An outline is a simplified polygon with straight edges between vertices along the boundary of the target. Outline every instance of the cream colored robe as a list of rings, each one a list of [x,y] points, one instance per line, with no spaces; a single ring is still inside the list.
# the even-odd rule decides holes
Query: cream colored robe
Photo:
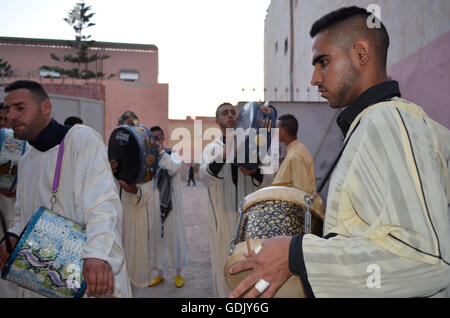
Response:
[[[145,183],[137,185],[139,191],[135,194],[130,193],[122,189],[121,194],[121,198],[123,210],[123,243],[126,259],[128,274],[131,284],[139,288],[148,287],[150,280],[150,263],[149,254],[150,248],[149,244],[150,236],[150,217],[153,192],[153,182],[150,181]]]
[[[77,222],[86,226],[87,241],[82,253],[82,258],[97,258],[107,261],[111,266],[114,273],[114,297],[131,297],[131,289],[126,269],[125,258],[122,243],[122,207],[107,155],[106,148],[100,135],[92,129],[83,125],[76,125],[70,129],[65,138],[64,153],[59,188],[56,198],[54,211]],[[21,159],[19,163],[17,188],[16,213],[8,231],[20,235],[27,222],[40,206],[50,207],[51,190],[59,147],[59,145],[45,152],[41,152],[32,147]],[[26,289],[25,297],[32,297],[38,295]]]
[[[369,107],[353,121],[348,136],[360,119],[359,125],[354,132],[331,178],[323,234],[334,233],[339,235],[327,240],[310,234],[303,236],[302,248],[308,281],[316,297],[410,297],[445,296],[450,285],[450,194],[448,162],[450,155],[450,131],[427,116],[418,106],[399,98]]]
[[[10,198],[0,193],[0,208],[4,217],[7,228],[11,222],[14,215],[14,205],[16,200],[14,196]],[[18,286],[11,282],[1,279],[0,280],[0,298],[14,298],[19,296],[18,290]],[[0,227],[0,238],[3,238],[5,234],[2,227]]]
[[[209,212],[209,224],[211,263],[213,279],[214,296],[223,298],[228,296],[231,291],[225,279],[224,272],[224,267],[229,255],[229,244],[235,231],[237,221],[239,204],[247,195],[262,187],[270,185],[274,175],[265,175],[261,184],[257,184],[257,180],[252,180],[252,176],[246,176],[238,168],[238,183],[237,187],[233,184],[232,179],[231,165],[226,163],[216,178],[208,169],[208,165],[211,161],[211,154],[215,154],[213,149],[223,149],[224,145],[222,141],[217,140],[205,147],[203,154],[203,159],[199,171],[199,178],[208,189]],[[217,158],[223,156],[219,152]]]
[[[171,183],[171,197],[173,209],[164,222],[164,237],[161,236],[160,196],[158,188],[154,185],[152,205],[150,239],[150,261],[151,269],[164,269],[169,267],[175,269],[180,269],[186,265],[188,261],[188,252],[187,248],[183,217],[184,212],[179,173],[182,163],[175,151],[172,151],[171,155],[165,152],[159,159],[159,166],[167,170],[169,174],[172,178]],[[154,180],[156,183],[156,176]]]

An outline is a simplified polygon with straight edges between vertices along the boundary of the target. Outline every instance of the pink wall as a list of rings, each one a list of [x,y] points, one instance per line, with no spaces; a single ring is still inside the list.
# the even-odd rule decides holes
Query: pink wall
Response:
[[[39,77],[39,69],[42,65],[53,66],[59,66],[63,68],[73,68],[74,64],[66,62],[58,62],[50,58],[51,52],[61,58],[65,55],[75,55],[71,48],[62,48],[62,46],[67,46],[67,41],[57,40],[30,39],[12,38],[0,38],[0,57],[9,62],[16,73],[17,77]],[[122,69],[134,69],[139,71],[139,81],[146,82],[157,82],[158,70],[158,50],[156,46],[152,45],[127,44],[98,42],[96,45],[100,50],[89,50],[90,54],[107,55],[111,57],[103,61],[103,73],[107,75],[113,73],[117,75],[111,79],[119,81],[119,71]],[[95,71],[95,63],[89,63],[89,69]]]
[[[434,40],[414,53],[392,66],[390,73],[393,79],[399,81],[402,97],[411,101],[422,107],[429,116],[450,130],[450,99],[449,95],[450,87],[450,30]]]
[[[108,141],[112,131],[117,125],[117,121],[121,114],[127,110],[135,112],[139,118],[141,123],[149,128],[155,125],[159,125],[167,134],[169,126],[168,113],[168,84],[152,84],[147,86],[130,83],[124,83],[116,81],[104,81],[106,94],[105,103],[105,142],[109,142]]]
[[[168,111],[168,84],[158,84],[158,50],[156,46],[135,44],[97,42],[97,47],[102,48],[97,53],[109,55],[111,57],[103,61],[103,70],[104,74],[116,73],[116,76],[108,80],[99,81],[100,85],[95,85],[95,79],[91,79],[86,86],[84,80],[60,79],[42,79],[50,93],[63,94],[71,96],[85,97],[104,100],[105,104],[104,113],[105,142],[107,143],[112,131],[116,126],[118,118],[125,110],[132,110],[137,114],[143,124],[149,128],[154,125],[160,125],[167,133],[169,128]],[[18,79],[28,78],[39,81],[39,67],[43,65],[58,65],[65,68],[74,66],[69,63],[59,63],[50,58],[50,52],[60,56],[74,53],[71,49],[63,48],[67,41],[56,40],[38,39],[4,38],[0,37],[0,57],[9,62],[16,73],[17,78],[9,78],[8,82]],[[139,80],[135,82],[125,82],[120,80],[118,72],[122,69],[133,69],[139,71]],[[92,88],[97,89],[92,96]]]

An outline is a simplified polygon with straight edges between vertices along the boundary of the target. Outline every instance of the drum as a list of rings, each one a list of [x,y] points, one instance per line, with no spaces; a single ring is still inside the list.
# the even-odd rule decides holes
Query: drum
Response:
[[[25,153],[26,147],[26,141],[14,138],[14,134],[13,129],[1,128],[0,139],[0,189],[5,190],[11,191],[14,187],[16,183],[17,179],[17,171],[18,163],[21,157]]]
[[[247,245],[245,240],[247,235],[250,241],[251,249],[254,249],[266,239],[272,237],[280,235],[292,236],[303,232],[304,226],[304,214],[306,210],[306,205],[303,199],[307,193],[295,188],[280,186],[271,186],[256,191],[244,198],[240,205],[240,213],[238,222],[234,236],[230,243],[229,257],[225,265],[224,272],[225,277],[231,289],[235,289],[239,283],[249,275],[252,271],[247,271],[234,275],[229,274],[229,269],[245,259],[244,252],[247,251]],[[274,297],[281,298],[304,297],[304,293],[300,278],[296,276],[292,276],[277,292]],[[322,235],[322,230],[324,211],[321,199],[318,197],[311,207],[312,221],[312,233],[318,235]]]
[[[114,174],[117,180],[122,180],[130,185],[148,182],[153,179],[158,165],[158,157],[159,155],[156,143],[151,133],[148,128],[142,125],[137,126],[121,125],[114,129],[109,139],[108,152],[109,161],[115,159],[118,163],[117,171]]]
[[[37,211],[30,220],[6,263],[1,275],[3,279],[10,281],[47,297],[70,298],[81,297],[86,288],[86,283],[82,276],[83,262],[81,254],[86,241],[85,229],[80,225],[49,210],[42,206]]]
[[[269,151],[273,132],[272,129],[276,127],[277,112],[273,106],[267,106],[254,102],[248,102],[240,112],[234,128],[237,135],[236,142],[236,156],[235,160],[237,165],[245,168],[251,170],[258,168],[265,156]]]

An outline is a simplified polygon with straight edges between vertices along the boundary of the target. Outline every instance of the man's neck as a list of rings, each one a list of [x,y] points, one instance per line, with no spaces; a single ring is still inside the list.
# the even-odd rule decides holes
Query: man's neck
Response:
[[[286,147],[294,141],[297,140],[297,137],[290,136],[286,137],[286,138],[284,142],[286,146]]]

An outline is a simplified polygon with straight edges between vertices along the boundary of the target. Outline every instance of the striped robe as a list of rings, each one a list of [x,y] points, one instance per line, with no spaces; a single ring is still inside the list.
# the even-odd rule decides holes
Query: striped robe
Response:
[[[410,297],[445,296],[450,285],[450,195],[448,161],[450,157],[450,132],[427,116],[420,107],[398,97],[390,101],[377,104],[366,109],[353,122],[350,130],[355,130],[331,178],[323,234],[337,233],[335,237],[327,239],[308,234],[303,236],[302,249],[307,275],[306,287],[310,286],[316,297]]]

